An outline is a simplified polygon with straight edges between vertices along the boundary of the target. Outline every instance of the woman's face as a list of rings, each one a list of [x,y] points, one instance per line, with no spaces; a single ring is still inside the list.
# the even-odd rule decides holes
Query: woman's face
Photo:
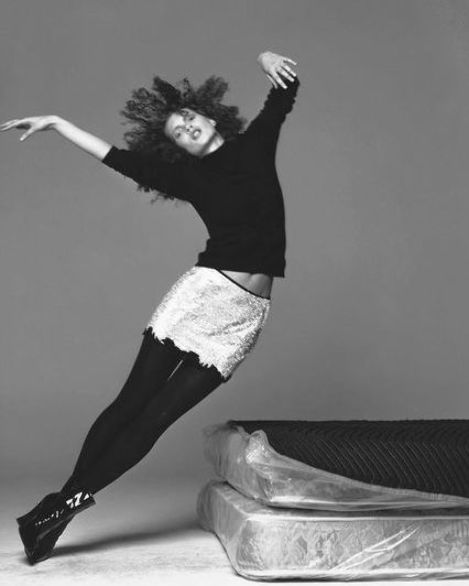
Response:
[[[215,128],[215,121],[189,108],[184,108],[179,111],[172,113],[167,119],[164,130],[165,134],[177,145],[191,154],[201,157],[206,153],[218,133]]]

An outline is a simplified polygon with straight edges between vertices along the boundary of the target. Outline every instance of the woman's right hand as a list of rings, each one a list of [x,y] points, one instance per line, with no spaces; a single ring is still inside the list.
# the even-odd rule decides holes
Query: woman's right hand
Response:
[[[0,131],[4,131],[12,129],[28,129],[20,138],[20,141],[23,141],[36,132],[52,129],[57,121],[57,117],[53,115],[47,115],[45,116],[37,116],[10,120],[0,125]]]

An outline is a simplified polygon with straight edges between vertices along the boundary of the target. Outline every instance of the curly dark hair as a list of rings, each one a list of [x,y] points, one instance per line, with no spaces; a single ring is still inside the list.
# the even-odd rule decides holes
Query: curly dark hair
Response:
[[[132,123],[134,127],[123,134],[129,150],[157,154],[163,161],[172,162],[187,160],[193,156],[173,142],[164,133],[165,123],[171,114],[185,108],[190,108],[216,121],[218,133],[226,140],[232,139],[244,129],[247,120],[240,116],[238,107],[225,105],[220,102],[229,88],[229,84],[223,77],[212,75],[197,88],[194,88],[186,77],[172,85],[158,76],[154,76],[152,85],[150,90],[144,87],[132,90],[131,94],[132,98],[126,102],[126,107],[119,112],[126,120],[122,124]],[[150,203],[154,203],[160,198],[172,200],[179,199],[175,195],[163,192],[145,185],[138,184],[137,191],[156,192]]]

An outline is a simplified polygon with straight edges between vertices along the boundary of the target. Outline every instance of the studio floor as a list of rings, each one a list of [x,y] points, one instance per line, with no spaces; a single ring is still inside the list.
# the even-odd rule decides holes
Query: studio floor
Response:
[[[0,515],[0,583],[10,586],[63,586],[78,584],[82,586],[110,584],[114,586],[153,585],[171,586],[183,584],[213,586],[256,583],[240,576],[233,570],[222,546],[215,535],[202,529],[197,521],[196,504],[198,492],[205,482],[181,478],[165,482],[150,481],[143,483],[116,482],[96,495],[96,505],[84,511],[71,522],[57,543],[52,557],[32,567],[26,560],[16,527],[15,518],[30,509],[46,494],[55,490],[48,483],[23,479],[7,485],[3,482]],[[467,580],[450,580],[451,584],[467,585]],[[416,584],[416,581],[401,582],[393,581],[392,584]],[[302,581],[284,581],[280,584],[298,584]],[[441,583],[435,580],[425,580],[426,585]],[[383,585],[391,582],[372,582]],[[338,582],[326,582],[332,586]]]

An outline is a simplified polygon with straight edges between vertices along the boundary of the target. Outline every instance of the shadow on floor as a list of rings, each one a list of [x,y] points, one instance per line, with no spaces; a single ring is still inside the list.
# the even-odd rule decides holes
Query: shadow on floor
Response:
[[[176,538],[181,535],[187,536],[187,533],[203,531],[195,517],[188,517],[185,519],[181,519],[174,522],[167,522],[165,526],[154,524],[139,531],[128,532],[124,533],[120,531],[119,533],[95,539],[90,539],[84,542],[73,545],[60,546],[60,540],[57,544],[52,555],[55,557],[65,556],[76,553],[103,550],[111,550],[115,545],[119,547],[126,544],[136,545],[136,543],[153,542],[157,542],[161,540],[166,540],[171,537]]]

